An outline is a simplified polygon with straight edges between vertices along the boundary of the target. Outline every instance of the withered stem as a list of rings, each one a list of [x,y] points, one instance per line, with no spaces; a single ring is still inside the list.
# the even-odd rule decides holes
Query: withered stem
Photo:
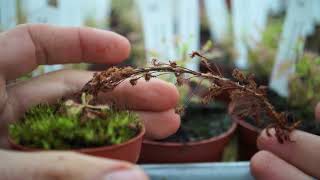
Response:
[[[169,64],[168,66],[158,67],[151,67],[141,68],[134,70],[134,72],[131,77],[141,74],[145,73],[162,72],[169,72],[174,73],[178,72],[182,74],[190,74],[195,76],[204,78],[212,81],[212,83],[220,85],[221,84],[228,84],[232,86],[227,88],[229,89],[228,90],[236,89],[240,89],[248,93],[249,93],[258,98],[263,102],[266,108],[269,115],[274,120],[279,118],[279,114],[275,111],[273,106],[270,102],[266,100],[264,94],[259,93],[248,88],[244,85],[242,85],[238,82],[233,81],[227,78],[222,77],[218,75],[216,75],[209,73],[203,73],[184,68],[180,66],[172,67]]]
[[[122,68],[118,68],[114,67],[102,72],[96,73],[92,79],[84,86],[81,92],[83,92],[97,96],[98,92],[103,91],[111,91],[125,80],[130,79],[131,85],[135,85],[138,79],[144,78],[147,82],[152,78],[159,76],[163,74],[171,73],[176,76],[178,85],[182,80],[191,79],[182,77],[183,75],[188,74],[194,77],[198,77],[209,80],[213,88],[210,95],[217,96],[221,90],[222,91],[227,92],[230,96],[235,98],[235,102],[242,97],[246,97],[243,101],[248,101],[247,110],[238,111],[238,115],[243,116],[249,115],[255,117],[261,112],[255,112],[257,106],[262,111],[266,112],[266,114],[274,123],[268,126],[267,131],[270,127],[274,127],[276,131],[276,136],[279,142],[290,141],[289,133],[297,127],[299,123],[290,124],[287,118],[286,113],[282,112],[277,112],[272,104],[267,100],[265,92],[261,86],[258,87],[251,76],[246,76],[236,69],[234,70],[233,75],[236,80],[229,79],[222,76],[218,67],[216,65],[216,72],[211,69],[206,57],[203,56],[197,52],[193,52],[191,57],[197,56],[201,58],[201,62],[205,64],[210,71],[207,73],[198,72],[178,65],[174,62],[169,61],[169,63],[160,63],[154,58],[152,62],[153,66],[149,67],[134,69],[130,67]],[[259,102],[251,102],[250,98],[253,98]],[[237,103],[241,105],[241,100]]]

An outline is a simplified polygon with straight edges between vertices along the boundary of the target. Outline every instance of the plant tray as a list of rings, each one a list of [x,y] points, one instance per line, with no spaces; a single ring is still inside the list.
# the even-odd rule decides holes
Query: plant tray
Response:
[[[251,176],[249,166],[249,162],[232,162],[228,163],[198,163],[176,164],[154,164],[142,165],[142,167],[150,177],[151,180],[192,180],[196,179],[207,180],[217,179],[230,180],[246,180],[255,179]]]

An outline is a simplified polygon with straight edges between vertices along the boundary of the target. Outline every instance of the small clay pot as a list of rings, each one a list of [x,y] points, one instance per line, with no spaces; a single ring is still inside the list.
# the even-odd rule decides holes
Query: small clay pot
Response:
[[[139,157],[141,148],[142,140],[146,130],[144,126],[142,126],[142,128],[139,134],[133,138],[121,144],[98,147],[92,148],[74,149],[70,150],[73,151],[85,154],[99,157],[115,159],[122,160],[134,163],[136,163]],[[11,148],[15,150],[32,152],[30,151],[45,151],[47,150],[43,150],[34,148],[27,147],[19,144],[16,144],[9,136],[8,140]]]
[[[234,122],[238,123],[238,160],[242,161],[246,161],[250,160],[253,155],[258,152],[258,149],[256,143],[258,137],[261,130],[261,129],[258,128],[250,124],[244,120],[236,116],[233,116],[232,119]]]
[[[224,148],[230,140],[238,125],[233,121],[231,127],[227,131],[222,134],[218,136],[214,137],[208,139],[195,142],[180,143],[172,142],[161,142],[148,140],[144,140],[142,146],[141,154],[140,156],[139,163],[178,163],[201,162],[210,162],[221,161]]]

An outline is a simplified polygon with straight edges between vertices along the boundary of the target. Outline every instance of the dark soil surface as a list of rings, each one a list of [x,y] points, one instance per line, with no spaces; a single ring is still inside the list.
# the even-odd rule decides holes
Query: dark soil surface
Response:
[[[212,137],[217,136],[227,131],[230,127],[232,123],[231,118],[227,114],[226,104],[221,103],[216,103],[209,105],[190,105],[186,108],[184,116],[181,119],[181,126],[178,131],[174,134],[165,139],[159,141],[166,142],[182,142],[180,143],[192,142],[207,139]]]

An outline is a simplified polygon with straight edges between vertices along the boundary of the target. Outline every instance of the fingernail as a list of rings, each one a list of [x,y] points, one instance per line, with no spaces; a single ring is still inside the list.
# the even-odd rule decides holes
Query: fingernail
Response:
[[[129,169],[125,170],[121,170],[109,173],[102,179],[104,180],[141,180],[146,179],[146,177],[140,170],[134,169]]]

